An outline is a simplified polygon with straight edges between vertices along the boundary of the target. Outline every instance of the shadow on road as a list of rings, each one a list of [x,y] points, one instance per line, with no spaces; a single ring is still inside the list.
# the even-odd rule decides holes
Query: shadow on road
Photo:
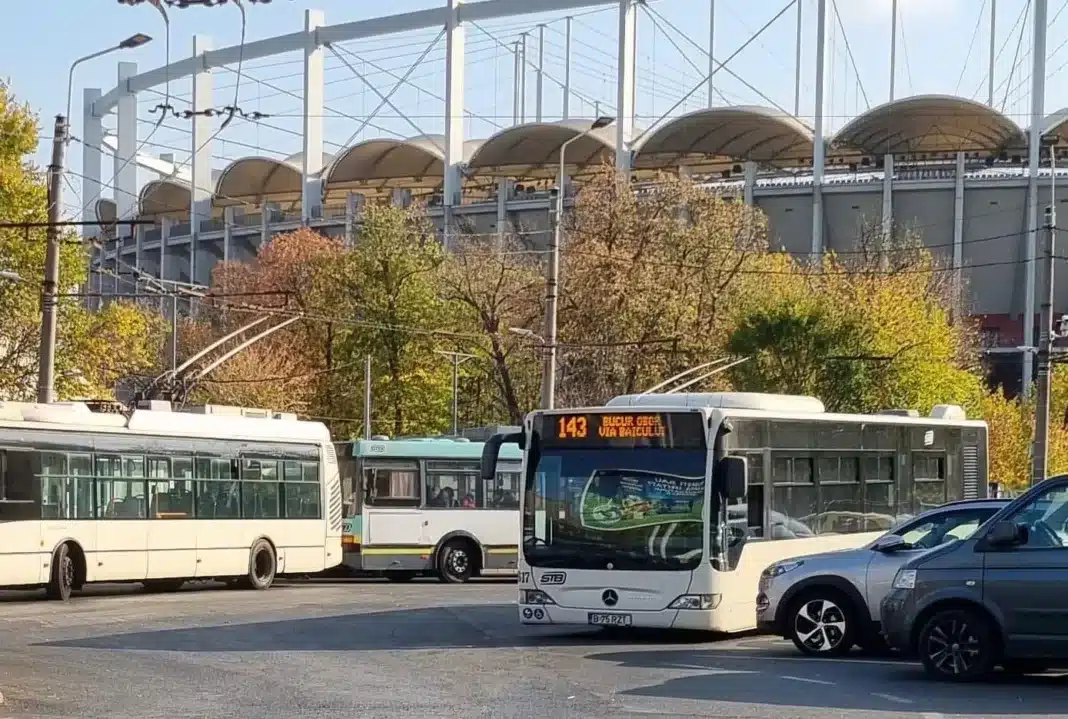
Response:
[[[298,651],[355,651],[572,646],[596,647],[605,645],[708,641],[708,635],[691,636],[658,632],[607,633],[599,629],[563,630],[558,627],[523,626],[518,623],[515,604],[466,604],[440,607],[394,610],[322,617],[116,634],[44,643],[39,646],[124,650],[207,652]]]
[[[629,668],[703,672],[621,692],[625,695],[649,698],[698,700],[837,710],[884,711],[898,713],[942,713],[950,715],[979,711],[984,715],[1045,716],[1064,712],[1063,692],[1068,686],[1067,675],[1050,674],[1021,677],[997,674],[982,683],[964,686],[928,679],[919,664],[901,659],[870,661],[824,661],[782,656],[694,648],[687,650],[644,650],[589,654],[585,659],[607,662]]]

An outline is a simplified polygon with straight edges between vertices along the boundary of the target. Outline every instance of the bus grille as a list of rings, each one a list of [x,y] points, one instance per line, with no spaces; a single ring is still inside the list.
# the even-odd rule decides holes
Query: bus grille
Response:
[[[978,498],[979,494],[979,471],[978,448],[975,446],[965,446],[963,449],[963,491],[965,499],[971,499]]]

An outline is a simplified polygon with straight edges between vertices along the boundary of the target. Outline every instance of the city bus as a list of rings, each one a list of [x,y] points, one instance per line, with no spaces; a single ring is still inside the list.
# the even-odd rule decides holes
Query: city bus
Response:
[[[343,540],[345,568],[352,573],[372,573],[396,581],[407,581],[418,575],[432,574],[447,583],[463,583],[478,575],[515,575],[518,557],[520,473],[522,453],[515,445],[501,449],[499,461],[488,479],[479,482],[479,470],[483,444],[464,437],[394,439],[380,438],[343,443],[337,450],[341,458],[345,513]]]
[[[166,402],[153,401],[131,412],[95,412],[85,403],[36,404],[0,402],[0,585],[9,588],[45,587],[48,597],[62,601],[92,582],[141,582],[148,590],[171,591],[191,580],[220,580],[254,589],[268,589],[278,575],[318,573],[341,562],[342,499],[336,455],[326,426],[263,410],[204,405],[178,412]]]
[[[859,415],[829,413],[816,398],[748,393],[679,393],[621,396],[596,409],[539,410],[528,415],[520,432],[497,435],[485,443],[483,472],[491,471],[499,448],[518,445],[523,448],[522,539],[518,570],[520,622],[527,624],[575,624],[617,627],[651,627],[736,632],[754,629],[759,576],[770,563],[791,557],[862,546],[907,517],[953,500],[987,496],[987,430],[984,422],[967,420],[961,407],[940,404],[926,417],[904,411]]]

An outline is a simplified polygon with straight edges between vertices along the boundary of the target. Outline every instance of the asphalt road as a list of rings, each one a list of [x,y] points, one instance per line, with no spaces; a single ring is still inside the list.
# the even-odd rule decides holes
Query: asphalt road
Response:
[[[65,605],[36,599],[32,595],[0,593],[0,691],[5,695],[0,717],[246,717],[250,719],[330,717],[646,717],[650,716],[771,717],[1068,717],[1068,675],[1004,678],[965,688],[927,681],[917,665],[893,659],[858,657],[841,660],[813,660],[799,657],[788,643],[768,637],[746,637],[708,641],[708,637],[630,634],[618,638],[595,630],[521,626],[516,622],[513,584],[495,581],[452,587],[429,581],[400,585],[374,581],[294,583],[260,593],[209,588],[153,596],[131,588],[99,588]]]

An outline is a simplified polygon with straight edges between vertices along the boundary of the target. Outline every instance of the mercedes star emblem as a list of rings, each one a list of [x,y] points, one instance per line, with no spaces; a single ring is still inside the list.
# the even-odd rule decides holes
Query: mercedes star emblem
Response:
[[[614,606],[618,603],[619,597],[616,591],[611,589],[607,589],[602,594],[602,600],[605,605],[610,607]]]

